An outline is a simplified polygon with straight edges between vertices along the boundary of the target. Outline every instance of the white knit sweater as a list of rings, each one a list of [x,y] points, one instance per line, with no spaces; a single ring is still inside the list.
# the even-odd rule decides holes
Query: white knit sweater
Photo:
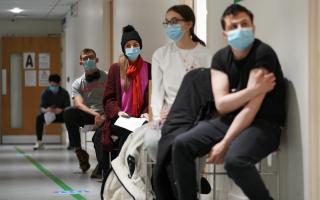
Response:
[[[189,71],[195,68],[204,67],[209,68],[211,63],[212,54],[209,49],[199,44],[193,49],[181,49],[177,47],[175,43],[172,42],[156,50],[152,58],[152,84],[151,105],[153,117],[154,121],[160,119],[160,112],[173,104],[178,90],[185,74]]]

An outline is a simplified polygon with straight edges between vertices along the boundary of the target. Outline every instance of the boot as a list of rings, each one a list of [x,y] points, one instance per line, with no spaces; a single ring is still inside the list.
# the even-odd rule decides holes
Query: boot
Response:
[[[89,160],[89,154],[85,151],[82,149],[78,149],[75,151],[79,162],[80,167],[84,174],[90,167]]]

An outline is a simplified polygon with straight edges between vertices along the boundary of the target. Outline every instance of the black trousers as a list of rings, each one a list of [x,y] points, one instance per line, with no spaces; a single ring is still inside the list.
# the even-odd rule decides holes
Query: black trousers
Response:
[[[94,124],[95,122],[95,118],[94,116],[79,109],[75,107],[68,107],[64,112],[64,118],[69,137],[70,145],[76,148],[81,148],[81,139],[80,135],[79,128],[84,126],[85,125]]]
[[[110,165],[110,160],[111,160],[115,159],[118,155],[122,146],[123,146],[124,142],[131,132],[131,131],[122,128],[117,126],[112,125],[111,129],[112,129],[111,133],[117,133],[115,134],[119,137],[118,138],[113,144],[113,149],[110,153],[106,151],[103,150],[101,142],[102,132],[102,127],[101,127],[96,130],[94,135],[92,139],[94,146],[98,163],[98,173],[101,174],[106,175],[111,166]],[[110,159],[110,155],[111,153],[111,157]]]
[[[276,150],[279,146],[281,130],[279,126],[270,123],[264,120],[260,119],[253,121],[251,126],[247,128],[238,135],[231,144],[225,156],[225,168],[229,177],[240,187],[250,200],[272,200],[272,199],[255,166],[255,164],[272,152]],[[197,200],[196,172],[195,159],[208,154],[213,146],[223,139],[227,131],[232,120],[226,120],[219,117],[213,119],[201,121],[194,127],[188,131],[177,136],[174,141],[172,151],[173,173],[176,183],[179,200]]]
[[[39,113],[41,114],[37,115],[36,120],[36,131],[37,139],[38,141],[42,141],[43,133],[44,124],[45,122],[44,113]],[[63,116],[63,112],[61,113],[57,115],[56,114],[56,119],[52,122],[55,123],[63,123],[64,121]]]
[[[102,151],[102,155],[101,160],[99,164],[102,168],[103,174],[106,175],[111,166],[110,165],[110,159],[111,161],[117,157],[121,150],[121,149],[127,138],[131,132],[131,131],[115,125],[111,125],[111,134],[117,136],[118,136],[118,138],[113,144],[113,149],[111,152],[111,159],[109,152],[105,151]]]

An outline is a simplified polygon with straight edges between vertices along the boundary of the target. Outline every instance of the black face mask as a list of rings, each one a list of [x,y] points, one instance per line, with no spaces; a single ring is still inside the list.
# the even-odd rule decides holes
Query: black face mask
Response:
[[[92,74],[85,75],[85,78],[87,82],[91,82],[100,78],[100,73],[101,72],[97,71]]]

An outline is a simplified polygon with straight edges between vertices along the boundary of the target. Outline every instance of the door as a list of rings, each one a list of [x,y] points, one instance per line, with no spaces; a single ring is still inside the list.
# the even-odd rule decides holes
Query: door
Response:
[[[61,74],[60,44],[60,37],[2,37],[2,93],[2,125],[1,130],[3,142],[4,143],[20,143],[24,141],[18,141],[20,136],[24,136],[25,143],[33,142],[35,135],[35,128],[36,116],[39,112],[40,97],[42,92],[48,85],[47,79],[49,74]],[[61,131],[61,126],[58,124],[54,124],[47,127],[45,125],[44,135],[60,135]],[[17,136],[19,137],[9,137],[11,136]],[[12,138],[8,140],[4,138]],[[15,142],[14,138],[17,138]]]

